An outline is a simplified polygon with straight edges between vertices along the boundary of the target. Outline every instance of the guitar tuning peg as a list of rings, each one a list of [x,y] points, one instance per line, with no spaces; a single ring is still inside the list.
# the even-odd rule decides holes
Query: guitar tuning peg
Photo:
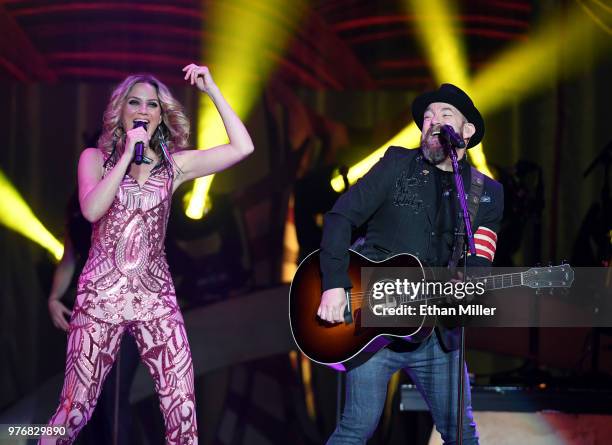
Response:
[[[542,292],[541,288],[537,288],[535,292],[535,295],[539,296],[539,294],[540,296]]]
[[[550,295],[552,296],[554,293],[554,288],[551,287],[549,290],[548,294],[549,292],[549,296]]]
[[[562,265],[564,265],[568,263],[567,259],[562,259],[561,262]]]
[[[552,261],[549,261],[548,263],[548,267],[552,267],[553,265]]]

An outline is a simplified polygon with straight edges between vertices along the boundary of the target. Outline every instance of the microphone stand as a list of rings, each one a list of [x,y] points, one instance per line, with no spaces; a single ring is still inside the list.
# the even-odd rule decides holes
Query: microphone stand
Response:
[[[476,254],[475,242],[470,219],[463,181],[460,174],[457,155],[455,147],[450,144],[446,144],[448,149],[453,168],[455,183],[464,222],[465,233],[457,233],[457,236],[467,236],[467,243],[464,243],[464,263],[463,267],[464,271],[463,280],[467,280],[467,261],[468,247],[471,254]],[[464,326],[460,325],[460,339],[458,371],[459,372],[458,381],[457,432],[457,444],[461,445],[463,442],[463,418],[464,392],[465,380],[464,376],[465,336]]]

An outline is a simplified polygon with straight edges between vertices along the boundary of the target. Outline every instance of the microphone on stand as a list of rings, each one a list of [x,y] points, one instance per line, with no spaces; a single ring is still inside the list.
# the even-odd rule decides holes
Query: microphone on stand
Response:
[[[440,136],[445,140],[447,144],[456,148],[465,148],[465,142],[455,131],[452,126],[445,124],[446,125],[441,125],[440,130]]]
[[[134,162],[138,165],[139,165],[143,162],[144,150],[144,142],[140,141],[135,144],[135,151]],[[143,121],[135,121],[133,125],[133,128],[137,128],[142,127],[146,130],[147,130],[147,123]]]

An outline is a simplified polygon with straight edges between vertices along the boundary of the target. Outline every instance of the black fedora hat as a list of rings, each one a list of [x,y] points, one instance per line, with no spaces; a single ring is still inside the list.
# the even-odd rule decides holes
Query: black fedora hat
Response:
[[[448,103],[455,107],[464,115],[468,122],[472,123],[475,127],[475,131],[466,148],[470,148],[478,144],[483,138],[485,129],[484,124],[484,120],[468,95],[462,90],[455,85],[446,83],[441,85],[438,90],[427,92],[420,95],[413,101],[412,108],[413,119],[418,126],[422,131],[424,112],[431,103],[437,102]]]

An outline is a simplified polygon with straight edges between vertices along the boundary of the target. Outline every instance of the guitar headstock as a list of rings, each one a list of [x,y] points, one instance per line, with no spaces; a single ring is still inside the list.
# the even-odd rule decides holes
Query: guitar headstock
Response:
[[[574,279],[574,272],[570,265],[565,264],[555,266],[539,267],[534,267],[523,273],[523,285],[536,289],[558,287],[571,287]]]

